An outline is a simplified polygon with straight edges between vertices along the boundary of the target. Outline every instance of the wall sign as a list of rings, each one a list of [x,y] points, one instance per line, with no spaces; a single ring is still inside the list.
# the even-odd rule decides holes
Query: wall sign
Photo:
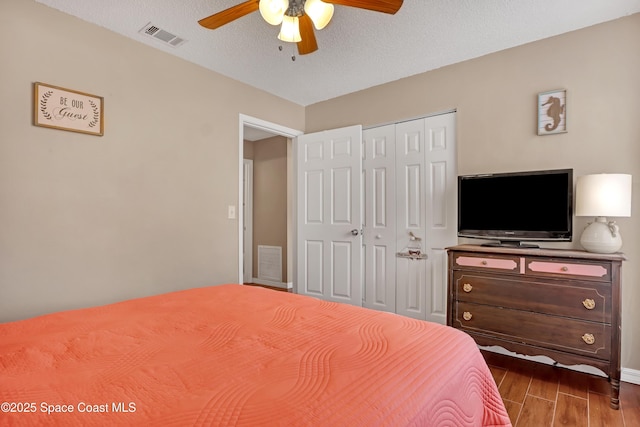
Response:
[[[566,119],[566,110],[567,90],[555,90],[538,94],[538,126],[537,131],[538,135],[544,135],[562,133],[567,132]]]
[[[34,125],[101,136],[104,132],[103,111],[103,98],[85,93],[37,82],[34,85]]]

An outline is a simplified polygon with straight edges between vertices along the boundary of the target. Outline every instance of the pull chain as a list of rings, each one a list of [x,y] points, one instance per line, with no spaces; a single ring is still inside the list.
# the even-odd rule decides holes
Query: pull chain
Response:
[[[292,50],[293,54],[292,52],[291,60],[293,61],[296,61],[295,48],[295,47]],[[283,51],[283,49],[284,49],[282,45],[279,45],[278,48],[279,51]],[[295,46],[295,44],[291,44]]]

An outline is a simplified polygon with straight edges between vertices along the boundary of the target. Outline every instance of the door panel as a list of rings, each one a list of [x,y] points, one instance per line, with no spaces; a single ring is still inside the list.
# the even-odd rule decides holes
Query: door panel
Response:
[[[428,184],[431,189],[430,194],[431,199],[429,203],[431,207],[427,213],[430,240],[433,247],[443,248],[457,242],[457,179],[455,138],[455,113],[425,118],[425,126],[428,150],[426,154],[426,161],[430,171]]]
[[[445,248],[432,248],[429,250],[431,274],[430,280],[431,286],[429,295],[427,295],[428,313],[429,320],[442,324],[446,323],[447,281],[447,264],[448,260]],[[453,244],[449,244],[445,246],[450,246]]]
[[[305,175],[304,185],[306,189],[305,206],[304,212],[305,214],[305,224],[316,224],[321,225],[323,222],[324,207],[323,198],[324,191],[323,190],[324,175],[322,170],[310,170]]]
[[[352,185],[351,172],[351,168],[348,167],[334,169],[332,170],[331,185],[331,210],[332,214],[331,219],[331,224],[351,224],[353,220],[351,213],[351,199],[352,195],[350,190]]]
[[[374,309],[395,312],[396,299],[395,284],[395,160],[395,125],[388,125],[363,131],[363,231],[363,269],[364,285],[363,306]]]
[[[305,247],[302,252],[304,253],[304,272],[306,273],[304,282],[305,284],[305,294],[321,297],[324,295],[324,281],[322,264],[323,266],[323,242],[321,241],[306,240]]]
[[[404,166],[404,179],[405,183],[404,188],[404,203],[405,221],[406,228],[410,228],[419,229],[423,221],[422,193],[424,184],[422,182],[423,170],[424,168],[422,164],[409,164]]]
[[[360,234],[361,224],[361,146],[362,134],[361,125],[304,135],[297,138],[298,191],[298,237],[297,288],[299,293],[339,302],[361,305],[361,260],[362,246]],[[352,230],[358,230],[357,235],[352,234]]]
[[[351,299],[353,292],[353,284],[350,272],[352,264],[354,261],[351,256],[352,252],[352,246],[351,242],[339,242],[333,241],[331,251],[331,264],[332,268],[331,283],[331,297],[341,299]],[[359,267],[359,259],[357,264]],[[358,287],[361,285],[358,282]]]
[[[419,248],[424,252],[425,230],[425,207],[427,191],[425,173],[424,122],[422,119],[396,124],[396,165],[399,177],[396,188],[397,201],[396,210],[397,223],[396,230],[396,248],[398,252],[407,252],[408,248]],[[425,277],[427,260],[402,258],[396,258],[396,291],[397,297],[396,312],[413,318],[426,319],[426,282]]]
[[[426,294],[426,320],[446,324],[447,273],[447,264],[446,247],[457,244],[457,186],[455,118],[455,113],[451,113],[425,118],[426,154],[426,164],[429,171],[425,185],[428,189],[426,202],[428,207],[425,217],[426,231],[426,238],[424,246],[429,259],[426,264],[428,280],[426,284],[428,290]]]
[[[400,177],[397,184],[397,250],[402,251],[411,245],[420,247],[421,253],[428,255],[426,260],[399,258],[396,265],[397,312],[408,316],[446,324],[446,292],[447,286],[446,265],[447,261],[445,248],[457,243],[456,210],[457,180],[455,150],[455,113],[451,113],[403,123],[396,125],[397,148],[396,153],[396,162]],[[418,239],[413,241],[410,233]]]

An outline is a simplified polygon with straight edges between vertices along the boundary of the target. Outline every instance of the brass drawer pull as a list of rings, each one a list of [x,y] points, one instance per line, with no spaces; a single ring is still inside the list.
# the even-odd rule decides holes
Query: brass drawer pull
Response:
[[[463,285],[463,291],[469,293],[473,288],[472,284],[466,283],[464,284]]]
[[[481,265],[485,266],[489,263],[485,260],[482,260],[481,263]]]
[[[467,321],[471,320],[473,316],[472,315],[470,312],[464,312],[463,314],[463,318],[466,322]]]
[[[566,272],[570,269],[566,266],[562,266],[564,267],[561,267],[561,271]]]
[[[582,337],[583,340],[586,344],[591,345],[595,343],[595,338],[593,334],[585,333]]]
[[[585,299],[582,303],[585,308],[589,310],[593,310],[594,309],[596,305],[594,300],[592,299]]]

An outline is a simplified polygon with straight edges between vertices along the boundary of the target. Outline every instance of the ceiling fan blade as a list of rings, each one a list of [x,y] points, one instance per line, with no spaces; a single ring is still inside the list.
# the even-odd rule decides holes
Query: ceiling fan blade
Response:
[[[395,14],[399,10],[403,3],[403,0],[324,0],[325,3],[337,4],[338,5],[354,7],[364,9],[391,14]]]
[[[255,11],[259,10],[259,0],[248,0],[244,2],[198,21],[199,24],[204,27],[210,29],[215,29]]]
[[[299,28],[301,37],[301,41],[297,43],[298,51],[299,55],[303,55],[311,53],[317,50],[318,46],[313,28],[313,22],[306,14],[299,17]]]

